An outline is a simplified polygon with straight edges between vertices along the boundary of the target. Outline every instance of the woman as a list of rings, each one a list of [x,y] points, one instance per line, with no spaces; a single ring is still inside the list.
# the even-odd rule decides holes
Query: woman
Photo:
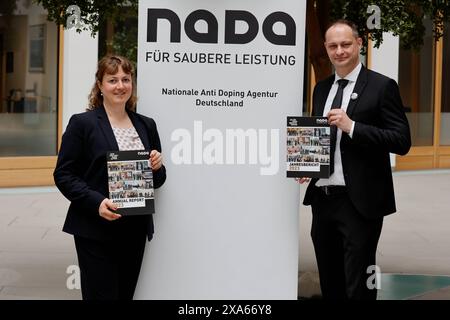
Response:
[[[149,159],[153,172],[154,188],[160,187],[166,179],[166,172],[162,162],[160,141],[154,120],[134,112],[136,101],[134,79],[134,69],[129,60],[119,56],[107,56],[99,61],[96,76],[96,80],[89,97],[89,106],[86,112],[72,116],[64,134],[54,174],[55,184],[65,197],[71,201],[63,230],[73,235],[81,273],[81,286],[83,299],[121,299],[132,300],[139,275],[147,236],[150,242],[153,232],[153,221],[151,215],[130,216],[122,216],[114,212],[117,208],[108,197],[108,181],[106,159],[106,152],[118,150],[151,150]]]

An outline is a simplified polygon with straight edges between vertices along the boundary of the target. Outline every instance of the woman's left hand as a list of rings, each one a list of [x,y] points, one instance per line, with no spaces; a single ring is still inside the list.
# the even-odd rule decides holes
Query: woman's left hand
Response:
[[[153,171],[156,171],[160,169],[162,165],[162,157],[161,153],[156,150],[152,150],[150,154],[150,159],[149,159],[151,167]]]
[[[302,177],[300,178],[295,178],[295,182],[296,180],[299,184],[308,183],[310,180],[310,178]]]

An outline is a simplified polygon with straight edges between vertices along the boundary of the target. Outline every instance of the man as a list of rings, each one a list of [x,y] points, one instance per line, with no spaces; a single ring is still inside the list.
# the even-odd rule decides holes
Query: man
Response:
[[[359,53],[362,45],[362,41],[354,24],[345,20],[339,20],[330,26],[325,35],[325,45],[330,61],[334,65],[336,74],[316,84],[313,96],[313,116],[326,116],[332,129],[331,150],[330,169],[333,172],[328,179],[312,179],[306,191],[304,204],[312,206],[313,219],[311,233],[318,266],[323,299],[354,299],[375,300],[378,292],[366,284],[369,277],[373,275],[377,246],[382,227],[383,217],[396,211],[389,152],[403,155],[408,152],[411,144],[409,127],[404,111],[397,83],[393,80],[365,68],[359,61]],[[299,178],[300,184],[310,180],[306,178]],[[337,136],[333,139],[333,125]]]

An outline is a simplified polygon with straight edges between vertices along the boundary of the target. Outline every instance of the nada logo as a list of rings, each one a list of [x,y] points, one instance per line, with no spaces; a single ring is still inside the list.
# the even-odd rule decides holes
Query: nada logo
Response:
[[[138,152],[138,155],[149,155],[149,152],[147,151],[143,152]]]
[[[319,124],[324,124],[328,123],[327,119],[316,119],[316,123]]]
[[[258,34],[259,30],[259,23],[257,18],[250,12],[241,10],[225,10],[225,25],[224,44],[245,44],[254,40]],[[272,44],[279,45],[295,46],[296,42],[296,25],[294,19],[287,13],[278,11],[270,14],[265,18],[262,24],[262,29],[264,37]],[[188,38],[197,43],[218,43],[218,22],[214,14],[206,10],[196,10],[189,14],[184,23],[184,29]],[[181,38],[181,22],[179,17],[174,11],[167,9],[158,9],[154,8],[147,11],[147,42],[157,42],[157,28],[159,19],[167,20],[170,24],[170,42],[179,43]],[[244,22],[248,28],[247,32],[241,33],[236,32],[236,21]],[[204,21],[207,25],[207,32],[198,32],[195,28],[197,21]],[[285,27],[285,34],[278,34],[274,32],[273,28],[276,23],[282,23]]]

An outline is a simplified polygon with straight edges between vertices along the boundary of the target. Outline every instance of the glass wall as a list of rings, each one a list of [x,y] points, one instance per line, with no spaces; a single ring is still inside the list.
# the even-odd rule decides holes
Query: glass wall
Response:
[[[399,85],[402,99],[406,109],[408,119],[411,129],[412,146],[433,146],[434,98],[433,99],[434,78],[434,64],[435,62],[433,57],[434,51],[432,31],[432,21],[427,18],[424,22],[426,29],[426,33],[424,39],[424,44],[420,51],[406,50],[400,49],[399,62]]]
[[[445,29],[444,37],[443,42],[443,57],[442,80],[442,95],[441,118],[440,143],[440,145],[445,146],[450,146],[450,71],[450,24],[447,22]]]
[[[26,0],[9,1],[13,4],[0,7],[0,55],[1,59],[0,68],[0,157],[29,156],[46,156],[57,155],[57,119],[58,101],[57,97],[58,55],[58,29],[55,23],[47,21],[47,13],[43,8]]]

